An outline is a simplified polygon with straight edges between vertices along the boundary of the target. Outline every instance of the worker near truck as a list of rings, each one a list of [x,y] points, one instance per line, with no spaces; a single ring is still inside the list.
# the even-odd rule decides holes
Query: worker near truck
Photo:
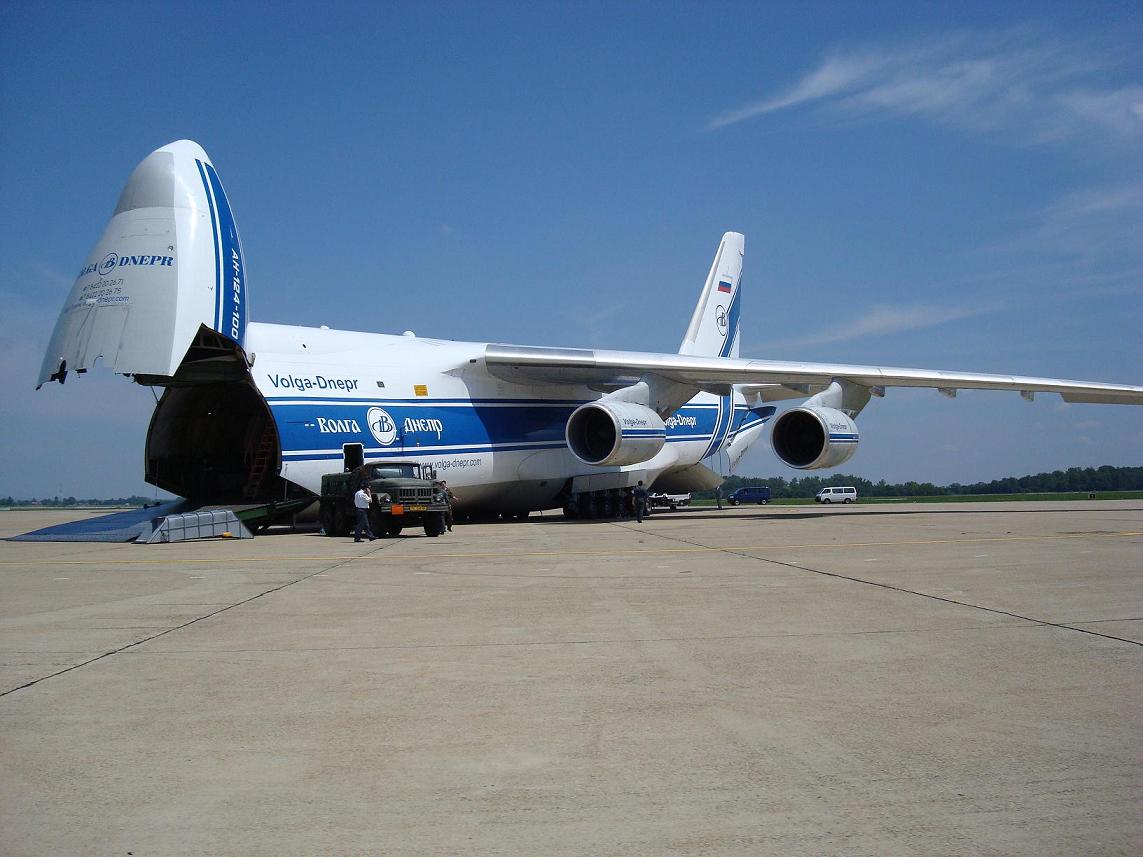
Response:
[[[448,508],[445,514],[445,522],[447,531],[452,532],[454,521],[454,511],[453,507],[454,503],[458,498],[451,490],[448,486],[446,480],[440,480],[436,484],[443,495]]]
[[[362,485],[354,495],[354,502],[356,517],[355,542],[361,542],[363,533],[371,541],[377,539],[371,529],[369,521],[369,510],[372,500],[371,490],[368,485]]]

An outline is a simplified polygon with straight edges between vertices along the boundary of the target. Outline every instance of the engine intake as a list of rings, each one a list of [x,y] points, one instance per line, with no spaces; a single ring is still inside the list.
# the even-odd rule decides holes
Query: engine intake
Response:
[[[835,467],[849,460],[856,452],[859,440],[858,430],[853,420],[843,412],[832,408],[802,406],[788,410],[775,420],[771,435],[773,449],[778,458],[790,467],[807,470]]]
[[[588,464],[600,466],[636,464],[651,459],[663,448],[666,438],[665,422],[652,410],[642,405],[627,402],[602,400],[579,406],[569,418],[565,430],[565,437],[569,448],[578,459]]]

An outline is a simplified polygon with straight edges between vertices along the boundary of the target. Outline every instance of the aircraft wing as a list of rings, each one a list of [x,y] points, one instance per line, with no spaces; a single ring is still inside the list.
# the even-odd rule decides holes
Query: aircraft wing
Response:
[[[921,369],[709,357],[675,354],[501,345],[486,345],[484,360],[490,373],[507,381],[584,385],[603,390],[630,385],[649,375],[723,395],[734,385],[746,385],[748,395],[758,395],[765,401],[804,397],[828,386],[833,380],[847,380],[870,388],[878,396],[887,387],[916,387],[937,389],[951,397],[959,389],[1013,390],[1030,399],[1036,392],[1057,393],[1067,402],[1143,405],[1143,387],[1139,386],[1045,378]]]

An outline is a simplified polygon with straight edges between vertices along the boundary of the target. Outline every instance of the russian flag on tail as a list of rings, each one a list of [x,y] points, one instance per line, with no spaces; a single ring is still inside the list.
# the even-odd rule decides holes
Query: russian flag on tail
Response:
[[[718,286],[718,291],[729,294],[732,292],[732,284],[727,281],[719,281]]]

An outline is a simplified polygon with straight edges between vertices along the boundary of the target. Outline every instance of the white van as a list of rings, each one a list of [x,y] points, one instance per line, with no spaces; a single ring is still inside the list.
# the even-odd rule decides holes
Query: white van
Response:
[[[847,504],[856,501],[857,497],[857,493],[855,487],[827,487],[820,490],[815,497],[816,502],[827,504],[834,502],[843,502]]]

